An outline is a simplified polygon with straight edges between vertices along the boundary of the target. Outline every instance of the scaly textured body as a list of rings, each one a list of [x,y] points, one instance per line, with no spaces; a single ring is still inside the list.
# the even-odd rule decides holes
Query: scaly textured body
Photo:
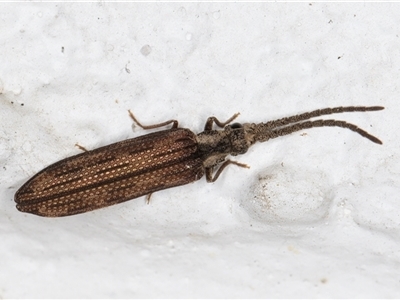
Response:
[[[153,133],[106,146],[65,159],[47,167],[26,183],[16,194],[17,207],[20,211],[32,213],[43,216],[65,216],[84,212],[122,202],[163,189],[192,182],[202,177],[204,173],[201,159],[196,157],[197,145],[195,136],[190,130],[178,128]]]

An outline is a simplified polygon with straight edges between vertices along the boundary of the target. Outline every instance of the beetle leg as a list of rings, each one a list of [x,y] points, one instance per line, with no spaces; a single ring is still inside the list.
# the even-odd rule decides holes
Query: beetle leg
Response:
[[[208,131],[212,130],[213,121],[218,127],[222,128],[226,126],[226,125],[230,123],[239,116],[240,113],[236,113],[230,118],[226,121],[225,122],[221,122],[215,117],[209,117],[206,122],[205,126],[204,131]]]
[[[222,172],[228,165],[233,164],[243,168],[251,168],[248,165],[234,161],[228,160],[222,164],[216,172],[214,176],[213,175],[213,167],[210,167],[205,169],[206,177],[207,182],[211,183],[216,181]]]
[[[142,125],[136,118],[130,110],[128,110],[130,116],[137,125],[143,129],[152,129],[162,127],[172,123],[172,128],[177,128],[178,126],[178,121],[176,120],[170,120],[160,123],[152,125]]]

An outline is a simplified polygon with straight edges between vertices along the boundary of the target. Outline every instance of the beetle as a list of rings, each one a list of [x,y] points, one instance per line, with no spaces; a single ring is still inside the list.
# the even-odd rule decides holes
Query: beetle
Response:
[[[336,113],[378,111],[385,108],[380,106],[347,106],[321,109],[264,123],[231,123],[240,114],[235,114],[225,122],[220,122],[216,117],[209,117],[206,122],[204,131],[196,135],[191,130],[178,127],[178,121],[172,120],[149,126],[143,126],[129,110],[129,113],[134,122],[144,129],[158,128],[172,123],[172,128],[122,141],[64,159],[49,166],[32,177],[15,193],[16,208],[21,211],[47,217],[56,217],[67,216],[86,212],[116,204],[161,190],[187,184],[198,180],[205,175],[207,182],[215,182],[226,167],[231,164],[243,167],[249,166],[226,158],[230,155],[235,156],[246,153],[251,146],[258,142],[263,142],[298,131],[315,127],[340,127],[349,129],[377,144],[383,144],[379,139],[353,124],[341,120],[325,119],[310,121],[311,118]],[[213,123],[223,130],[213,130]]]

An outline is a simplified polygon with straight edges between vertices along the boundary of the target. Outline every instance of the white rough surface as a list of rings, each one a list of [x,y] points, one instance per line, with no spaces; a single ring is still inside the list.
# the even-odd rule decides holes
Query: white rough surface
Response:
[[[347,3],[330,4],[320,3],[97,3],[0,3],[0,235],[0,298],[144,297],[400,297],[400,187],[398,78],[400,65],[400,4]],[[179,120],[181,126],[200,132],[207,117],[211,115],[224,119],[239,111],[239,122],[260,122],[315,109],[340,105],[382,105],[387,109],[380,112],[345,114],[334,116],[355,123],[383,140],[383,146],[376,145],[354,133],[340,128],[311,129],[255,146],[239,160],[250,165],[250,170],[230,166],[215,184],[207,184],[205,180],[154,194],[149,205],[141,198],[108,208],[72,217],[49,219],[18,212],[13,201],[14,193],[28,178],[50,163],[80,152],[74,145],[78,143],[90,149],[143,134],[140,128],[133,128],[127,110],[131,108],[143,123],[150,124],[173,118]]]

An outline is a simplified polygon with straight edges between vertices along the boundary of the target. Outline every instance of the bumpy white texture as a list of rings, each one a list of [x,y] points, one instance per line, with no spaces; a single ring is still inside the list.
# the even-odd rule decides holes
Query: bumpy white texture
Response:
[[[0,298],[132,297],[399,297],[400,232],[399,139],[398,71],[400,62],[398,29],[400,6],[395,3],[143,3],[0,3],[0,236]],[[345,129],[335,128],[310,129],[254,146],[246,155],[234,158],[251,166],[249,170],[230,165],[215,184],[207,184],[205,180],[153,194],[149,205],[141,198],[108,208],[72,217],[48,219],[16,211],[13,195],[26,180],[48,164],[80,152],[75,143],[90,149],[146,133],[141,129],[133,126],[126,110],[131,109],[142,123],[151,124],[174,118],[183,126],[200,133],[207,117],[214,115],[223,120],[240,111],[239,122],[261,122],[315,109],[342,105],[383,105],[385,111],[328,116],[353,122],[382,139],[383,145],[379,146]]]

